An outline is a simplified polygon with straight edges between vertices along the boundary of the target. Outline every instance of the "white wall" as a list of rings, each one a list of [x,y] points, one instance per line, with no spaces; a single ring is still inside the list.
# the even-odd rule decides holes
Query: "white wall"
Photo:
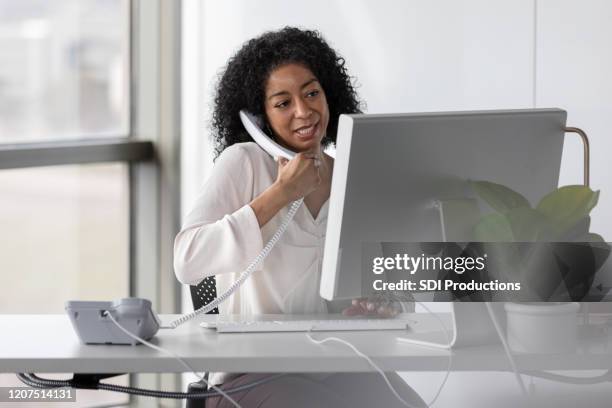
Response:
[[[208,113],[216,74],[244,41],[265,31],[289,25],[319,29],[325,37],[346,59],[349,70],[358,79],[360,96],[365,100],[369,113],[527,107],[533,107],[533,3],[527,0],[497,3],[475,0],[459,2],[448,0],[424,1],[334,1],[318,0],[301,3],[273,0],[256,1],[210,1],[200,2],[201,15],[199,24],[202,60],[199,72],[201,107],[194,128],[184,136],[204,137],[202,120]],[[191,182],[186,188],[185,204],[192,202],[197,190]],[[195,168],[202,180],[208,167],[199,164],[185,170],[187,174]],[[189,157],[206,155],[206,145],[198,145],[201,149],[189,153]]]
[[[612,180],[609,176],[608,152],[612,150],[612,132],[606,122],[612,115],[612,2],[604,0],[497,0],[438,0],[422,1],[376,0],[314,0],[300,3],[277,0],[240,1],[184,0],[193,8],[188,20],[197,26],[190,35],[198,35],[198,44],[191,46],[198,55],[190,69],[193,76],[185,79],[189,86],[190,103],[182,105],[186,113],[184,127],[184,201],[186,209],[193,202],[210,166],[210,153],[204,121],[208,119],[215,75],[244,41],[265,31],[291,25],[320,30],[331,45],[345,57],[350,72],[358,78],[360,96],[367,102],[367,113],[535,107],[559,107],[568,110],[568,124],[580,127],[588,132],[592,145],[591,186],[602,191],[599,206],[593,214],[593,230],[607,237],[612,236],[612,218],[606,215],[612,205]],[[437,406],[515,406],[518,389],[511,374],[453,374]],[[610,398],[612,392],[606,388],[543,384],[541,392],[559,396],[559,406],[575,406],[582,396]],[[577,138],[570,134],[564,153],[560,184],[577,184],[582,182],[582,148]],[[432,397],[443,374],[412,374],[405,376],[426,399]]]
[[[536,99],[538,106],[558,106],[568,110],[568,124],[582,128],[589,136],[591,144],[591,186],[601,190],[600,202],[593,213],[593,231],[600,233],[610,241],[612,234],[612,217],[609,212],[612,207],[612,183],[610,157],[612,150],[612,126],[608,122],[612,116],[612,2],[605,0],[538,0],[538,7]],[[570,135],[565,149],[560,183],[565,184],[578,184],[582,182],[582,145],[576,136]]]
[[[188,208],[207,172],[209,149],[205,124],[208,119],[214,79],[227,60],[244,41],[265,31],[291,25],[318,29],[346,59],[351,73],[358,79],[360,93],[370,113],[558,106],[569,111],[568,124],[585,128],[592,141],[592,186],[603,191],[600,204],[593,214],[593,229],[606,236],[612,234],[612,218],[604,216],[611,205],[612,180],[607,180],[607,152],[612,146],[605,120],[612,111],[612,53],[610,49],[612,5],[604,0],[573,1],[569,0],[529,0],[507,1],[465,0],[404,1],[390,0],[368,1],[317,0],[301,3],[271,0],[229,2],[208,0],[196,2],[198,25],[189,36],[197,35],[198,56],[188,67],[196,73],[189,79],[189,90],[197,95],[186,109],[197,106],[186,122],[187,160],[184,205]],[[561,184],[582,182],[582,148],[577,138],[570,134],[567,141],[561,176]]]

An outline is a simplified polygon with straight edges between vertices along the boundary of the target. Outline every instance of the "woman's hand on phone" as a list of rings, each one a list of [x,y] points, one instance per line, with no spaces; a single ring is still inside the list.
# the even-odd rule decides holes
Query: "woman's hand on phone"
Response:
[[[321,178],[318,167],[321,162],[319,157],[314,153],[302,152],[297,154],[293,159],[289,160],[282,157],[278,158],[278,174],[276,182],[285,194],[289,201],[293,201],[306,196],[318,188],[321,183]]]
[[[318,188],[321,183],[321,178],[319,170],[321,163],[320,157],[314,153],[310,153],[302,152],[297,154],[293,159],[289,160],[282,158],[278,158],[278,173],[277,180],[267,189],[249,203],[254,212],[260,227],[264,226],[277,212],[291,202],[306,196]]]

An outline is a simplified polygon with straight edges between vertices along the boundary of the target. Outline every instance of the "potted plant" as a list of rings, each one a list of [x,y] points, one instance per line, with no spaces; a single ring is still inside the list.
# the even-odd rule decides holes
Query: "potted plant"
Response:
[[[579,306],[576,302],[583,299],[589,292],[595,276],[609,255],[610,248],[600,235],[590,232],[590,212],[598,203],[599,191],[592,191],[589,187],[576,185],[560,187],[546,195],[533,208],[525,197],[505,186],[487,181],[475,181],[470,184],[477,195],[493,210],[479,219],[474,229],[474,236],[477,241],[486,243],[489,254],[489,266],[506,279],[520,282],[522,299],[530,302],[507,303],[507,333],[510,346],[516,351],[533,352],[566,352],[575,348],[576,328],[576,316]]]

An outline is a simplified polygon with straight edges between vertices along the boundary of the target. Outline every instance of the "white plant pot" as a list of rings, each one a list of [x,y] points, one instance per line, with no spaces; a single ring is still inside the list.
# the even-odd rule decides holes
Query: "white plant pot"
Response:
[[[563,353],[574,352],[576,347],[577,315],[579,304],[575,303],[506,303],[505,308],[507,316],[507,337],[510,348],[515,352],[530,353]]]

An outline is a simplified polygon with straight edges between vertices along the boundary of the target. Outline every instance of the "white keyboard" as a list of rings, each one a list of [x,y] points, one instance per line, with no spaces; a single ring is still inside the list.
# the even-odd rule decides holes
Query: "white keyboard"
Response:
[[[201,327],[214,328],[220,333],[261,332],[296,332],[319,331],[347,331],[380,330],[405,330],[412,321],[405,316],[400,316],[393,318],[348,317],[339,315],[317,315],[313,316],[295,315],[262,315],[246,318],[238,316],[222,316],[215,322],[206,322],[201,324]]]

